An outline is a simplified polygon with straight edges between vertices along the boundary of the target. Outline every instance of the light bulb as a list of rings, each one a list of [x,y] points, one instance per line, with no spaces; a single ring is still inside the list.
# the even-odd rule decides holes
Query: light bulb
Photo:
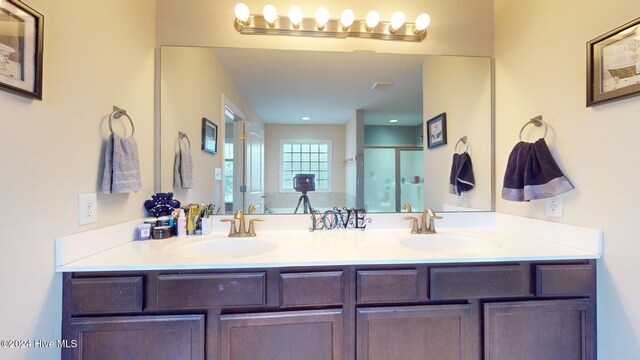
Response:
[[[234,11],[235,15],[238,20],[243,23],[247,23],[249,18],[250,13],[249,9],[247,5],[243,3],[239,3],[235,6]]]
[[[263,16],[269,25],[269,26],[273,27],[277,18],[277,12],[276,7],[270,4],[267,4],[263,9]]]
[[[421,13],[421,14],[417,16],[415,23],[415,30],[419,32],[421,32],[425,30],[428,26],[430,22],[430,17],[429,15],[425,13]]]
[[[344,30],[348,29],[353,23],[355,19],[355,15],[352,9],[346,9],[342,12],[341,17],[341,21]]]
[[[377,26],[380,20],[380,16],[378,12],[376,11],[370,11],[366,16],[365,20],[366,24],[367,30],[370,31]]]
[[[318,27],[319,30],[323,30],[326,25],[328,21],[330,16],[329,12],[326,8],[322,7],[317,10],[316,15],[316,20]]]
[[[302,20],[302,15],[303,17],[302,10],[297,5],[293,5],[289,10],[288,15],[290,20],[294,27],[295,28],[297,28]]]
[[[397,11],[392,15],[391,20],[391,27],[389,31],[394,32],[405,24],[405,16],[403,12],[399,11]]]

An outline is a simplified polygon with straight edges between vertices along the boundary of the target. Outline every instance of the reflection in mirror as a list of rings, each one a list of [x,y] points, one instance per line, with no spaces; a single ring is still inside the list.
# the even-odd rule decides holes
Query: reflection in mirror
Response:
[[[329,52],[181,47],[166,47],[161,48],[161,68],[160,191],[174,191],[176,198],[186,203],[213,203],[226,213],[255,204],[257,213],[287,213],[304,213],[306,200],[312,208],[321,211],[335,206],[364,208],[370,212],[400,212],[402,203],[409,202],[415,211],[428,207],[438,211],[490,211],[492,206],[492,185],[491,63],[489,58],[387,54],[367,52]],[[218,125],[219,152],[214,155],[192,148],[194,184],[193,189],[173,189],[173,160],[178,132],[186,133],[192,140],[199,139],[199,120],[206,116]],[[466,135],[475,177],[475,189],[458,196],[449,193],[451,166],[457,140]],[[424,121],[443,112],[447,113],[447,145],[432,149],[424,147]],[[313,174],[314,190],[296,191],[293,180],[298,174]]]

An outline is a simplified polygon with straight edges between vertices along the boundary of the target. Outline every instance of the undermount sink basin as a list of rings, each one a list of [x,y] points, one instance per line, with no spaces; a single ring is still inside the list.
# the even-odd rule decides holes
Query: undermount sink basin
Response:
[[[258,239],[246,238],[227,238],[223,239],[207,239],[177,247],[174,252],[179,255],[189,257],[203,258],[220,257],[232,258],[258,255],[270,252],[276,249],[277,245],[271,242]]]
[[[413,249],[432,252],[445,252],[468,253],[476,253],[487,252],[497,248],[498,244],[490,240],[476,239],[453,235],[439,234],[431,234],[427,235],[418,235],[400,240],[400,245]]]

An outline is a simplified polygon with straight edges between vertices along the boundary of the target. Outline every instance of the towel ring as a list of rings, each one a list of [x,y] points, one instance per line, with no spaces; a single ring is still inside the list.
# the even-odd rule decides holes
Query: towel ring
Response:
[[[120,119],[123,115],[127,117],[131,125],[132,132],[131,136],[133,136],[135,132],[135,127],[133,122],[131,118],[127,113],[126,110],[117,107],[117,106],[113,106],[113,111],[110,115],[108,125],[109,123],[109,128],[112,134],[114,133],[112,126],[112,119]]]
[[[190,150],[191,145],[190,140],[186,134],[187,133],[179,132],[179,135],[177,140],[176,140],[178,144],[178,148],[182,149],[181,148],[181,144],[183,139],[186,139],[187,141],[188,146],[187,151],[191,151]]]
[[[467,140],[467,136],[464,136],[460,138],[456,144],[454,150],[457,154],[458,150],[458,146],[461,142],[465,147],[463,152],[462,150],[462,153],[467,152],[469,146]]]
[[[520,131],[519,136],[520,141],[523,141],[522,136],[524,130],[529,124],[533,124],[537,127],[544,126],[544,133],[542,137],[542,138],[546,138],[548,127],[546,123],[542,120],[542,116],[540,115],[531,119],[526,123],[523,126]]]

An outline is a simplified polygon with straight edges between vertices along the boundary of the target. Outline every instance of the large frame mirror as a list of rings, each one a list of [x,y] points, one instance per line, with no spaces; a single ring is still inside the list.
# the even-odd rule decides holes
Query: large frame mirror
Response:
[[[371,212],[399,212],[406,201],[417,211],[427,206],[437,211],[492,211],[492,67],[490,58],[478,57],[391,54],[370,52],[331,52],[162,46],[161,50],[160,91],[160,168],[157,172],[159,191],[171,191],[184,203],[212,203],[227,213],[256,204],[256,212],[273,213],[303,213],[308,206],[321,211],[333,207],[362,207]],[[201,152],[198,146],[191,147],[193,189],[173,188],[176,152],[180,151],[179,133],[186,134],[194,144],[198,144],[202,117],[212,120],[218,127],[218,154]],[[457,195],[449,193],[453,154],[467,150],[472,160],[475,188]],[[446,145],[430,149],[425,146],[426,120],[446,112]],[[303,183],[313,181],[313,190]],[[465,136],[466,144],[458,142]]]

